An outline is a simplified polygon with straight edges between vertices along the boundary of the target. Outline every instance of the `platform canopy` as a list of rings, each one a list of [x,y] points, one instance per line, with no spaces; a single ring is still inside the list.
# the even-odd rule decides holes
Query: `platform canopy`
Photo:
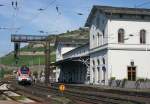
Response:
[[[56,66],[61,64],[66,63],[73,61],[81,61],[78,59],[89,59],[91,57],[89,55],[85,55],[87,56],[75,57],[65,59],[55,62],[55,64]]]

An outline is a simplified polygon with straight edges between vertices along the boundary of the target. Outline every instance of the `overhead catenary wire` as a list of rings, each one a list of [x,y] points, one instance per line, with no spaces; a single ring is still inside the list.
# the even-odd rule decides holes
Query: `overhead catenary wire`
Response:
[[[30,23],[37,18],[38,18],[38,16],[49,8],[49,6],[50,6],[56,2],[56,0],[51,1],[45,8],[40,8],[38,9],[39,13],[32,17],[29,21],[29,23]],[[56,5],[55,7],[58,14],[61,15],[62,14],[60,10],[60,7],[62,11],[62,8],[60,6]],[[80,12],[78,12],[70,10],[63,10],[66,11],[72,12],[78,15],[84,15],[84,13]],[[20,29],[24,28],[26,25],[29,25],[28,24],[20,26]]]
[[[54,2],[55,4],[56,0],[51,1],[45,8],[39,8],[38,11],[40,12],[35,15],[28,21],[29,23],[21,26],[19,27],[20,29],[19,30],[23,28],[27,25],[29,24],[34,20],[39,17],[39,15],[48,9],[50,5],[51,6]]]
[[[59,8],[60,7],[56,6],[56,10],[58,14],[61,14],[61,11],[60,13]]]
[[[40,14],[44,13],[44,11],[46,11],[50,6],[56,2],[56,0],[52,0],[54,1],[49,2],[47,6],[46,4],[46,7],[37,9],[38,13],[34,15],[31,19],[27,20],[28,21],[24,24],[20,26],[19,25],[18,31],[22,29],[31,23],[37,18],[38,18]],[[84,16],[82,17],[87,16],[82,12],[81,11],[79,12],[71,10],[65,10],[63,11],[63,10],[60,6],[56,5],[55,8],[57,12],[59,15],[64,14],[62,13],[66,11],[67,11],[80,16]],[[88,8],[90,7],[85,7]],[[60,10],[61,10],[61,11],[60,12]]]
[[[140,4],[135,4],[135,8],[145,6],[143,5],[147,5],[150,4],[150,1],[145,1],[147,2],[144,2]]]
[[[16,33],[19,28],[17,28],[15,26],[17,15],[19,10],[19,7],[18,7],[18,1],[17,0],[14,0],[11,2],[11,5],[14,11],[13,11],[12,18],[13,20],[12,20],[12,26],[11,26],[12,31],[11,31],[13,35],[13,33]],[[16,28],[16,29],[15,28]]]
[[[12,7],[14,11],[12,13],[12,22],[10,27],[5,27],[1,26],[0,29],[1,30],[7,30],[11,31],[12,34],[14,31],[20,29],[16,27],[15,26],[15,21],[17,16],[17,12],[15,12],[19,9],[18,6],[18,1],[17,0],[14,0],[10,1],[10,3],[6,2],[8,3],[4,3],[0,4],[0,6],[4,7],[3,6],[5,7],[10,6]]]
[[[56,10],[58,13],[59,14],[63,14],[63,12],[71,13],[77,15],[82,16],[80,15],[85,15],[85,11],[84,12],[84,13],[78,10],[72,10],[64,9],[61,4],[61,6],[56,5]],[[86,9],[84,8],[88,9],[86,11],[89,12],[90,11],[89,8],[91,7],[80,7]],[[61,9],[62,12],[60,12]],[[81,8],[81,10],[82,10],[82,9]]]

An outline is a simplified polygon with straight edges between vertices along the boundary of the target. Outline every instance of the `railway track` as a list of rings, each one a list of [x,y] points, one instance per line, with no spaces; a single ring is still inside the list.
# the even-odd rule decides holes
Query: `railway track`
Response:
[[[31,103],[35,103],[39,104],[37,100],[27,97],[20,93],[16,92],[17,91],[11,88],[10,89],[10,85],[13,83],[10,81],[0,81],[0,97],[2,97],[2,100],[10,102],[23,103],[30,104]]]
[[[104,104],[102,103],[111,104],[129,104],[127,103],[134,104],[145,104],[145,100],[142,100],[141,102],[141,98],[139,98],[138,102],[136,97],[134,100],[133,96],[126,96],[120,97],[120,95],[110,94],[102,92],[92,92],[88,91],[74,90],[73,89],[71,90],[67,89],[64,94],[66,96],[69,98],[73,98],[71,99],[77,98],[77,100],[85,101],[86,102],[90,102],[94,104],[100,104],[98,103],[102,104],[100,103]],[[47,90],[47,87],[43,86],[35,86],[43,90]],[[58,92],[58,88],[56,87],[55,87],[50,88],[54,91],[55,89],[55,92]],[[133,98],[130,98],[131,97]]]
[[[77,101],[81,101],[93,104],[150,104],[150,100],[149,99],[144,97],[140,97],[128,95],[126,94],[127,95],[119,94],[113,94],[105,92],[97,92],[78,90],[72,89],[68,89],[64,92],[64,96],[74,101],[74,102]],[[27,87],[21,87],[19,86],[20,89],[36,95],[41,97],[45,97],[45,98],[52,95],[57,96],[61,96],[61,93],[59,92],[57,87],[49,87],[41,85],[36,85],[31,87],[32,86],[25,88]]]
[[[102,87],[102,88],[97,87],[85,86],[87,87],[79,85],[66,84],[66,87],[69,89],[83,90],[87,91],[85,90],[89,90],[95,92],[102,92],[111,93],[123,95],[134,96],[139,97],[150,98],[150,90],[148,91],[142,91],[138,89],[127,89],[129,90],[125,89],[111,88],[106,88]],[[61,84],[55,84],[53,86],[57,87]]]

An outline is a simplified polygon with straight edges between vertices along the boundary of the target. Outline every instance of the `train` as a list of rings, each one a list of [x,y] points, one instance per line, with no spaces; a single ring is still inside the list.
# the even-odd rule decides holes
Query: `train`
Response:
[[[31,72],[29,68],[26,66],[24,65],[20,67],[17,72],[17,80],[18,84],[26,84],[31,85],[32,83],[32,79]]]

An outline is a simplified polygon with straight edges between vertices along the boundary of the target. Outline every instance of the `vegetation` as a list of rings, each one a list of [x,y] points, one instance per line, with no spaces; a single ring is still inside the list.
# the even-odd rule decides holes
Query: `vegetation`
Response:
[[[59,37],[65,37],[69,38],[67,37],[72,38],[77,38],[81,39],[81,38],[85,39],[86,37],[86,40],[89,36],[89,30],[87,29],[79,28],[78,30],[70,31],[68,31],[65,33],[60,34]]]
[[[32,55],[28,56],[30,55],[22,55],[24,56],[19,56],[18,62],[18,66],[23,65],[21,64],[25,64],[29,66],[32,65],[44,64],[45,63],[45,59],[44,55],[36,56]],[[16,61],[13,54],[10,54],[6,56],[1,58],[1,63],[5,65],[15,65],[16,63]],[[54,62],[55,62],[55,54],[54,51],[52,55],[51,53],[51,61]]]
[[[21,100],[25,100],[27,98],[24,96],[12,96],[12,100],[13,99],[16,101]]]
[[[116,78],[115,77],[111,77],[110,80],[115,80]]]
[[[44,47],[34,47],[36,48],[26,46],[25,47],[20,49],[20,51],[26,51],[24,52],[28,51],[26,52],[31,52],[35,51],[40,52],[44,51]],[[53,48],[53,47],[52,46],[52,48]]]
[[[38,78],[38,72],[37,71],[33,71],[33,76],[34,74],[35,78]]]
[[[0,79],[4,78],[4,73],[5,73],[3,68],[0,68]]]
[[[0,96],[0,100],[7,100],[6,96],[5,96],[1,94]]]

